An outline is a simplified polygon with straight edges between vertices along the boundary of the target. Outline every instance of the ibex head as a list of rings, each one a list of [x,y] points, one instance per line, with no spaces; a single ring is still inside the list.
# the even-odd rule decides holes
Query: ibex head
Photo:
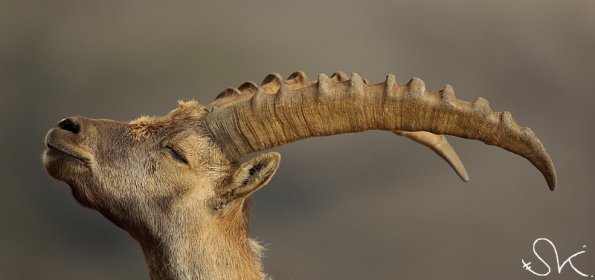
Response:
[[[52,176],[69,184],[77,201],[84,205],[98,210],[115,223],[134,234],[154,234],[170,220],[185,218],[171,216],[177,213],[192,214],[205,221],[219,215],[229,203],[237,202],[237,206],[243,204],[241,198],[245,198],[268,182],[278,166],[280,157],[277,153],[268,153],[241,164],[229,161],[210,137],[204,125],[204,118],[207,112],[205,107],[194,101],[180,102],[179,107],[162,117],[155,118],[145,117],[126,123],[111,120],[93,119],[77,116],[64,119],[48,132],[46,139],[47,149],[44,155],[44,161],[46,168]]]
[[[243,163],[238,162],[246,155],[305,138],[371,130],[388,130],[413,139],[432,148],[445,158],[466,181],[467,175],[457,156],[442,135],[446,134],[484,141],[525,157],[541,171],[551,189],[555,189],[556,179],[554,167],[542,144],[530,129],[518,125],[508,112],[493,112],[485,99],[479,98],[473,102],[462,101],[456,98],[450,85],[438,92],[426,92],[422,81],[415,78],[405,85],[398,84],[391,74],[384,83],[370,84],[355,73],[350,78],[339,72],[329,77],[321,74],[316,81],[311,81],[300,71],[283,80],[277,73],[267,76],[259,87],[249,82],[222,92],[211,104],[204,106],[195,101],[181,102],[177,108],[162,117],[143,117],[128,123],[73,117],[62,120],[46,135],[45,167],[53,177],[69,184],[76,199],[82,204],[97,210],[142,242],[161,244],[172,232],[189,224],[196,232],[214,232],[218,229],[246,236],[246,199],[270,180],[278,166],[280,157],[277,153],[265,153]]]

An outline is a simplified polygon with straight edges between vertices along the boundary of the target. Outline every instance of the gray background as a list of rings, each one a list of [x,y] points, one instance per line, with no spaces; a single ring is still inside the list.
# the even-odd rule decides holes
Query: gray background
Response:
[[[1,116],[0,279],[145,279],[149,277],[140,248],[128,235],[95,212],[78,206],[66,185],[51,179],[43,170],[40,159],[45,132],[61,118],[76,114],[129,121],[142,114],[161,115],[174,108],[178,99],[196,99],[207,104],[223,89],[251,79],[259,82],[267,73],[303,70],[311,77],[340,70],[359,73],[374,82],[382,81],[387,73],[395,73],[401,84],[416,76],[425,80],[428,89],[435,90],[450,82],[461,99],[487,98],[496,111],[510,110],[519,123],[532,127],[548,149],[559,173],[559,191],[550,193],[540,173],[521,157],[478,142],[449,138],[469,170],[472,181],[464,184],[439,157],[424,147],[385,132],[373,132],[312,139],[274,149],[283,154],[282,165],[271,183],[256,195],[251,232],[267,246],[265,270],[277,279],[582,279],[568,267],[545,278],[534,277],[521,268],[521,257],[533,261],[535,271],[546,271],[530,250],[534,239],[546,236],[556,244],[562,261],[587,244],[586,253],[574,259],[574,265],[586,274],[595,274],[595,176],[594,167],[595,75],[595,1],[342,1],[330,2],[308,1],[256,1],[205,3],[194,1],[94,1],[0,1],[0,112]],[[538,249],[554,267],[553,249],[541,245]]]

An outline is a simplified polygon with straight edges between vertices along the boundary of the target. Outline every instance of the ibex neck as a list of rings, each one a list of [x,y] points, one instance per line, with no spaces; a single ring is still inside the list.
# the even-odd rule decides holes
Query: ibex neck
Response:
[[[232,280],[238,279],[247,280],[260,280],[265,279],[260,259],[260,247],[248,237],[246,220],[238,215],[238,219],[230,220],[206,231],[196,227],[169,229],[167,236],[159,241],[140,241],[150,272],[151,280],[169,280],[187,279]]]

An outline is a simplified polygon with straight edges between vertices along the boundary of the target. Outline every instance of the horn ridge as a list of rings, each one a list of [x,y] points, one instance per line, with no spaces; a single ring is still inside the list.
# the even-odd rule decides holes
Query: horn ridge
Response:
[[[385,81],[377,84],[366,84],[361,76],[352,73],[350,80],[343,80],[345,75],[338,72],[329,77],[320,73],[317,81],[310,83],[303,72],[295,72],[286,80],[281,80],[280,75],[268,76],[265,80],[263,87],[271,84],[280,85],[273,91],[267,91],[253,84],[244,84],[237,89],[243,94],[231,93],[224,107],[216,103],[205,117],[205,126],[229,160],[236,161],[251,153],[307,138],[370,130],[407,131],[425,131],[439,135],[445,134],[476,140],[503,148],[526,158],[541,171],[552,191],[556,184],[556,175],[552,161],[542,144],[532,131],[519,125],[509,112],[493,112],[486,99],[479,98],[472,102],[460,100],[456,97],[452,86],[448,85],[438,92],[427,92],[423,80],[414,78],[404,85],[398,84],[394,75],[388,75]],[[255,94],[260,91],[270,94]]]

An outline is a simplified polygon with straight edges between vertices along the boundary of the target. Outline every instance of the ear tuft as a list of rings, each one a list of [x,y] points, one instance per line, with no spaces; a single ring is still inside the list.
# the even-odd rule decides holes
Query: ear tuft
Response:
[[[233,174],[229,185],[223,187],[220,196],[225,197],[227,201],[236,200],[234,199],[246,197],[257,191],[268,183],[278,168],[280,161],[280,154],[275,152],[272,152],[260,155],[248,161],[243,163],[237,168]]]
[[[259,163],[256,164],[250,168],[249,173],[250,176],[252,176],[254,175],[261,170],[264,166],[263,164]]]

